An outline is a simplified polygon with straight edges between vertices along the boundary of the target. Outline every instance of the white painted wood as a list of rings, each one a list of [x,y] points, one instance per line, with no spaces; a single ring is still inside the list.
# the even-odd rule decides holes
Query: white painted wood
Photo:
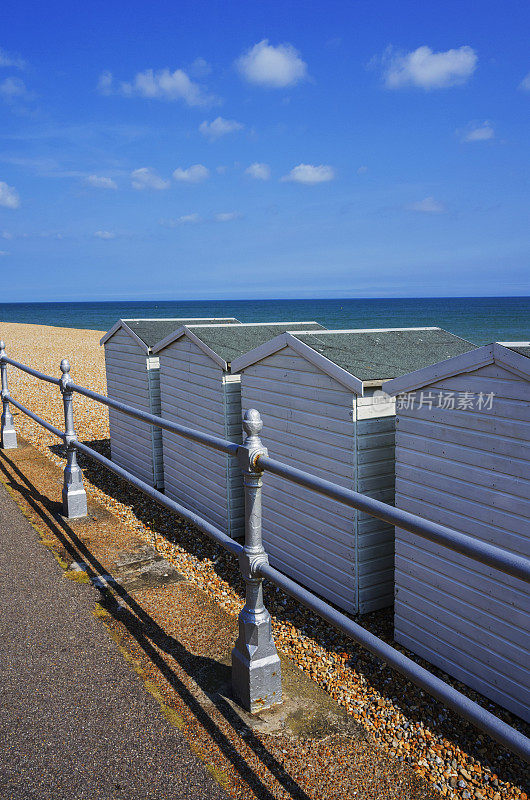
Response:
[[[334,376],[333,371],[324,369],[287,344],[279,348],[264,346],[262,360],[248,364],[241,373],[242,411],[254,407],[259,410],[264,423],[262,438],[272,456],[342,485],[392,502],[394,489],[394,402],[382,410],[374,400],[374,390],[364,388],[365,397],[359,397]],[[334,501],[267,473],[264,477],[263,504],[263,533],[265,546],[272,564],[320,595],[352,613],[372,611],[393,603],[393,528]]]
[[[108,397],[148,412],[160,414],[157,363],[150,363],[150,358],[135,340],[122,326],[118,326],[112,335],[108,337],[105,343],[105,357]],[[152,486],[162,488],[161,453],[160,431],[145,423],[141,422],[113,409],[109,409],[109,422],[112,460]]]
[[[375,390],[365,389],[364,396],[357,399],[356,448],[357,469],[356,490],[387,503],[394,504],[394,452],[395,430],[395,403],[382,404],[378,401],[379,395]],[[394,527],[358,511],[356,518],[357,559],[359,580],[358,593],[359,613],[367,613],[392,603],[394,591],[393,563],[394,559]],[[362,528],[362,521],[371,521],[369,530]]]
[[[501,367],[505,370],[505,378],[508,379],[514,375],[524,379],[527,384],[530,379],[530,359],[513,351],[499,343],[494,343],[482,347],[417,371],[393,379],[384,383],[383,390],[392,395],[413,391],[419,388],[428,386],[439,380],[445,380],[453,376],[468,374],[494,363]]]
[[[492,408],[485,413],[478,410],[398,409],[396,444],[396,506],[530,558],[530,384],[516,352],[508,356],[494,346],[494,359],[478,368],[471,358],[459,362],[470,370],[455,373],[446,362],[446,378],[435,375],[435,381],[424,387],[415,384],[416,391],[462,391],[495,393]],[[407,532],[396,529],[396,559],[395,638],[411,650],[519,716],[530,722],[530,588],[527,584]]]
[[[226,376],[225,371],[188,336],[182,336],[174,339],[158,353],[160,360],[160,385],[162,416],[197,430],[202,430],[222,438],[241,441],[241,414],[240,385],[238,376]],[[162,431],[162,444],[166,494],[184,506],[194,511],[232,537],[241,536],[244,532],[244,503],[241,471],[235,459],[166,431]]]

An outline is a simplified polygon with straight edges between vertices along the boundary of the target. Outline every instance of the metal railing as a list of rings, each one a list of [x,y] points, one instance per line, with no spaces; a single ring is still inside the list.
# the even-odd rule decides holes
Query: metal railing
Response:
[[[62,376],[59,380],[6,357],[4,343],[0,341],[0,363],[2,386],[1,446],[5,449],[17,448],[17,440],[9,403],[66,443],[67,451],[62,496],[64,516],[70,519],[83,517],[87,514],[86,494],[76,455],[78,451],[105,467],[162,505],[190,522],[239,559],[241,572],[246,584],[246,602],[239,616],[239,634],[232,653],[232,684],[234,694],[245,709],[253,713],[282,702],[281,669],[271,630],[271,619],[263,601],[263,578],[267,579],[430,694],[526,761],[530,761],[530,739],[482,707],[270,565],[262,541],[261,497],[263,472],[269,472],[441,545],[530,584],[530,560],[386,504],[270,458],[260,439],[262,420],[255,409],[246,412],[243,423],[246,436],[242,445],[192,429],[124,404],[75,384],[71,378],[69,362],[65,359],[60,364]],[[76,392],[130,416],[237,458],[242,469],[245,499],[245,538],[243,546],[199,515],[187,509],[77,439],[73,422],[73,396]],[[59,386],[63,400],[65,423],[64,433],[12,398],[8,390],[7,364],[38,378]]]

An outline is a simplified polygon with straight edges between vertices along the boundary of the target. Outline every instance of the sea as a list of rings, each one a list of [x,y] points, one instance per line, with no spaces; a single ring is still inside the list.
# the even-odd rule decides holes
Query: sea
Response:
[[[331,329],[439,326],[476,344],[483,344],[495,341],[530,341],[530,297],[469,298],[351,299],[206,300],[202,301],[141,301],[10,303],[0,303],[0,322],[18,322],[106,331],[120,318],[219,317],[235,317],[243,322],[292,321],[316,321]]]

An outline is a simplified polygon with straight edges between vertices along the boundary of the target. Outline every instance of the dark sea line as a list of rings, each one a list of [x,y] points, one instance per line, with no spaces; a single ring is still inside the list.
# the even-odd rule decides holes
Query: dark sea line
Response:
[[[118,318],[155,317],[220,317],[233,316],[244,322],[255,322],[293,320],[315,320],[329,328],[372,328],[440,326],[476,344],[481,344],[493,341],[530,341],[530,297],[489,298],[337,299],[164,301],[0,303],[0,321],[29,323],[96,330],[108,330]]]

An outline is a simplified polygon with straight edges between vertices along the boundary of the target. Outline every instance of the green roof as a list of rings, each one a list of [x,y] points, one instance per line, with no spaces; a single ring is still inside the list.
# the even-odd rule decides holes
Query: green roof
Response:
[[[508,346],[508,349],[527,357],[530,358],[530,345],[524,345],[520,346]]]
[[[189,318],[185,319],[177,318],[172,319],[124,319],[123,322],[150,348],[163,339],[184,325],[190,325],[197,324],[197,319]],[[201,319],[200,324],[239,324],[239,321],[234,318],[223,318],[217,319],[214,318],[210,319]]]
[[[295,334],[296,338],[346,371],[363,381],[380,381],[394,378],[475,349],[475,345],[440,328],[411,329],[372,331],[340,331],[321,334]]]
[[[236,358],[265,343],[282,333],[289,331],[310,330],[326,330],[323,326],[314,322],[284,322],[280,323],[258,324],[249,324],[235,325],[228,327],[216,327],[190,326],[190,330],[208,347],[228,364]]]

